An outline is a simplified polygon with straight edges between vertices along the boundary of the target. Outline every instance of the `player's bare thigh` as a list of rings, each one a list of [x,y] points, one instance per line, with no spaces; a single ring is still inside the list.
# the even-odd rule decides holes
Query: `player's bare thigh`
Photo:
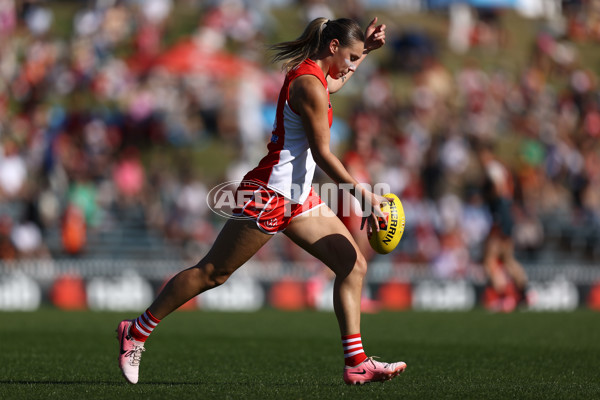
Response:
[[[339,276],[348,274],[358,262],[361,266],[365,264],[363,256],[347,228],[329,207],[323,205],[293,219],[284,232],[292,241],[323,262]]]
[[[261,231],[257,226],[255,221],[247,219],[229,219],[223,227],[209,252],[202,260],[199,264],[205,264],[210,263],[216,269],[223,273],[228,274],[232,273],[246,262],[266,243],[274,236]]]

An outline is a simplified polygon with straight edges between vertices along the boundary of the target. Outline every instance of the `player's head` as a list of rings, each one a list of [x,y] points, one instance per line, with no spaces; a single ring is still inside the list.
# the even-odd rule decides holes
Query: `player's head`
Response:
[[[336,79],[353,70],[355,61],[362,56],[365,37],[363,31],[356,21],[345,18],[330,20],[323,18],[317,18],[309,23],[300,37],[293,41],[285,42],[274,45],[272,49],[276,52],[273,58],[274,61],[284,61],[284,68],[288,70],[294,68],[307,58],[316,57],[331,57],[329,75]]]

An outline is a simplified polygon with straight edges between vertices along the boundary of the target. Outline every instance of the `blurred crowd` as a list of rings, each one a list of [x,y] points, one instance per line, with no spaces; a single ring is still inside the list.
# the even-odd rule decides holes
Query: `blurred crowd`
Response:
[[[109,231],[133,214],[142,216],[146,229],[158,232],[170,243],[181,246],[194,241],[200,252],[210,246],[222,220],[211,213],[205,200],[208,192],[216,183],[239,178],[263,156],[270,131],[276,98],[283,77],[277,66],[267,64],[264,46],[273,31],[281,28],[269,12],[268,2],[220,1],[204,2],[160,0],[91,0],[75,14],[68,40],[51,33],[56,17],[44,1],[0,0],[0,260],[86,256],[86,237],[97,231]],[[564,34],[558,35],[550,29],[539,32],[526,65],[516,71],[484,68],[477,59],[469,58],[454,72],[442,64],[434,51],[419,52],[406,69],[406,55],[390,44],[385,56],[365,62],[347,90],[352,106],[344,120],[348,125],[348,137],[336,143],[338,154],[359,180],[388,183],[403,201],[407,217],[406,230],[399,250],[391,255],[394,261],[429,264],[438,276],[458,276],[480,261],[482,245],[492,222],[483,197],[483,178],[476,152],[478,142],[493,146],[496,157],[509,168],[514,182],[514,241],[525,261],[542,262],[549,246],[560,247],[580,261],[599,260],[600,220],[600,95],[597,72],[582,64],[573,41],[599,41],[600,2],[567,2]],[[237,159],[221,177],[199,173],[188,158],[169,157],[173,149],[214,145],[233,148]],[[167,48],[164,37],[176,6],[197,10],[200,18],[187,39]],[[303,20],[319,15],[335,17],[326,2],[308,1],[300,5]],[[257,256],[304,259],[299,252],[273,246]],[[497,23],[484,28],[484,20],[471,37],[473,47],[487,42]],[[46,237],[59,232],[62,246],[59,252],[46,246]],[[397,95],[398,76],[408,77],[412,84]],[[352,2],[354,18],[361,14],[359,2]]]
[[[164,42],[165,29],[176,3],[170,0],[130,1],[86,1],[70,23],[70,33],[66,39],[52,33],[57,22],[49,2],[0,0],[0,132],[2,155],[0,161],[1,231],[0,259],[7,259],[85,254],[87,237],[93,231],[108,230],[133,215],[142,214],[148,228],[158,230],[175,243],[212,236],[207,222],[206,186],[209,182],[199,179],[189,161],[168,156],[170,148],[190,146],[218,139],[251,143],[262,126],[253,121],[262,106],[262,79],[252,79],[252,65],[265,19],[259,8],[247,9],[241,1],[222,1],[203,8],[197,1],[177,3],[200,16],[186,43],[169,53]],[[43,238],[59,230],[63,254],[51,254]],[[229,57],[221,50],[231,42],[238,45],[239,57]],[[228,65],[199,67],[198,63],[211,57]],[[239,84],[242,72],[250,79],[246,84]],[[190,54],[196,49],[202,49],[202,54]],[[216,181],[224,177],[211,177]]]

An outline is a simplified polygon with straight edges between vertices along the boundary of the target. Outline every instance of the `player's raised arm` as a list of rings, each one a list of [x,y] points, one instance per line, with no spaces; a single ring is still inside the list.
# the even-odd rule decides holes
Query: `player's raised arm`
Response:
[[[290,90],[290,102],[292,107],[301,117],[311,151],[317,165],[335,182],[339,184],[345,183],[352,185],[351,193],[364,203],[365,207],[371,207],[375,216],[383,216],[380,206],[386,199],[367,190],[349,173],[341,161],[330,149],[330,130],[327,117],[328,103],[327,95],[318,79],[313,76],[307,75],[296,79]]]
[[[327,80],[330,93],[335,93],[343,86],[354,73],[356,69],[370,52],[379,48],[385,44],[385,32],[386,26],[383,24],[377,25],[378,18],[376,16],[370,23],[365,32],[365,39],[363,52],[357,60],[353,61],[349,60],[351,65],[350,70],[352,71],[338,79],[334,77],[329,76]]]

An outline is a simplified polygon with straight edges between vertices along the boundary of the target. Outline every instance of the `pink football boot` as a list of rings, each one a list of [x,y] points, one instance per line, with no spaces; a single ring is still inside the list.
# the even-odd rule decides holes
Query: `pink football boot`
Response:
[[[129,334],[129,329],[132,324],[132,320],[122,320],[118,326],[117,330],[117,338],[119,342],[119,357],[118,355],[119,366],[123,375],[128,382],[134,384],[138,383],[139,373],[139,369],[142,353],[144,350],[145,352],[144,343],[134,340]]]
[[[370,357],[360,364],[354,367],[345,367],[343,375],[343,378],[346,384],[360,385],[371,382],[386,381],[395,377],[406,369],[406,363],[402,362],[398,362],[389,364],[380,362],[373,359],[373,357]]]

